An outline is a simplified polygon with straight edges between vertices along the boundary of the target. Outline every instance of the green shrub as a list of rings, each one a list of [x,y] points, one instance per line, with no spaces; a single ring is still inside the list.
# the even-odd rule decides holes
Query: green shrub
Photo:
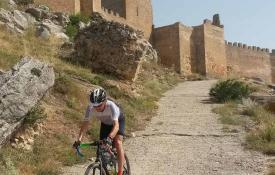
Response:
[[[78,27],[74,25],[70,24],[68,24],[66,28],[66,32],[65,32],[67,36],[69,36],[70,39],[73,40],[75,36],[76,36],[78,31]]]
[[[66,28],[66,32],[65,33],[69,36],[72,41],[74,38],[77,34],[79,26],[78,26],[80,22],[88,23],[90,19],[90,17],[82,14],[75,14],[77,15],[72,15],[68,18],[70,18],[70,22],[67,26]]]
[[[240,100],[243,98],[248,97],[251,92],[251,90],[249,86],[243,82],[239,81],[235,79],[230,79],[222,81],[221,81],[216,84],[215,85],[215,86],[210,89],[210,91],[209,95],[219,102],[223,102],[233,100]]]
[[[24,120],[24,125],[28,126],[32,126],[33,125],[39,121],[41,121],[41,120],[46,118],[47,116],[44,111],[44,108],[40,107],[41,106],[37,106],[35,107],[28,112]]]

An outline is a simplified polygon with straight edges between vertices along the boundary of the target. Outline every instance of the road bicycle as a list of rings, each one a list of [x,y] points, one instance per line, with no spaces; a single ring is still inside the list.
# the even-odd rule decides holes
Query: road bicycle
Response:
[[[84,175],[117,175],[118,171],[118,165],[117,152],[113,145],[111,148],[107,147],[103,140],[99,141],[96,141],[92,143],[83,143],[79,145],[76,149],[77,153],[80,157],[84,157],[85,156],[81,153],[80,149],[86,147],[97,147],[97,153],[96,160],[87,167],[85,172]],[[131,175],[130,169],[130,165],[129,160],[126,154],[125,155],[125,163],[123,169],[123,175]]]

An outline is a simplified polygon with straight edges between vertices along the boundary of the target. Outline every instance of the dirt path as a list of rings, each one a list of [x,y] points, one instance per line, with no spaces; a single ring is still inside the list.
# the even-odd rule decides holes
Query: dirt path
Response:
[[[215,81],[197,81],[195,82],[188,82],[182,83],[172,90],[167,92],[164,97],[160,100],[158,115],[154,117],[148,127],[143,131],[136,133],[136,137],[125,142],[126,151],[130,159],[133,175],[204,175],[208,174],[215,175],[253,175],[264,174],[264,168],[265,157],[258,153],[245,151],[241,145],[243,138],[241,133],[222,133],[222,125],[217,122],[217,116],[210,110],[215,106],[208,101],[209,97],[208,95],[209,89]],[[68,174],[82,174],[76,166]],[[82,169],[86,166],[80,166]]]

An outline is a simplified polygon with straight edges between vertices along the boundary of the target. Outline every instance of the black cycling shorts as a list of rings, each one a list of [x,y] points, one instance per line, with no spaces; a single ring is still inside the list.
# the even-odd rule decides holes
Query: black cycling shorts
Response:
[[[107,125],[103,123],[101,123],[100,132],[100,140],[106,139],[108,137],[112,130],[113,126],[114,125]],[[119,117],[119,130],[117,134],[118,135],[124,136],[125,134],[125,118],[122,112]]]

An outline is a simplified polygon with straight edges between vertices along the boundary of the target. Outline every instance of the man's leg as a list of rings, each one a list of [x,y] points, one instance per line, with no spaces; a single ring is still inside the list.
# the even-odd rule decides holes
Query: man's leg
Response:
[[[123,171],[123,166],[125,162],[124,152],[122,144],[123,138],[124,137],[120,135],[116,135],[115,139],[114,137],[115,146],[117,150],[118,156],[118,173],[119,171],[118,175],[122,175]]]

